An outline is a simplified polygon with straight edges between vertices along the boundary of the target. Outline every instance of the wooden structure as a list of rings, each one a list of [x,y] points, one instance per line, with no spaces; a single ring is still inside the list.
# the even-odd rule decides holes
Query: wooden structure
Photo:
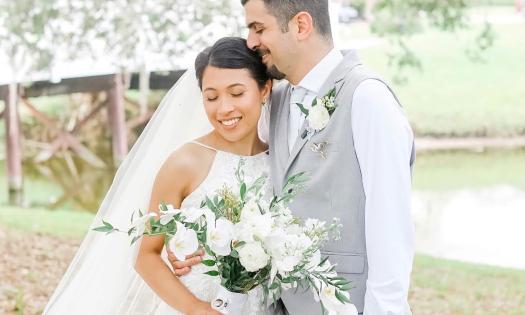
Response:
[[[73,78],[65,79],[57,83],[46,81],[37,81],[28,86],[23,86],[15,84],[0,86],[0,94],[5,104],[4,110],[1,114],[5,120],[6,162],[9,196],[9,204],[21,205],[23,201],[23,179],[22,164],[23,154],[21,144],[21,133],[19,111],[19,105],[24,106],[37,121],[58,135],[51,143],[42,148],[36,157],[36,161],[44,161],[52,157],[59,149],[68,148],[75,152],[79,157],[94,166],[104,166],[103,161],[76,139],[75,134],[99,112],[105,108],[107,109],[109,127],[111,131],[113,160],[117,166],[122,161],[128,152],[128,139],[127,130],[148,121],[153,112],[140,113],[139,117],[131,117],[127,122],[125,115],[125,103],[139,105],[126,99],[124,93],[126,89],[138,89],[139,77],[136,72],[129,75],[115,74]],[[77,93],[98,92],[106,90],[107,96],[106,101],[96,105],[72,130],[63,130],[49,117],[40,111],[30,102],[29,98],[34,97]],[[167,90],[177,81],[184,72],[183,70],[158,73],[151,73],[149,77],[150,90]]]

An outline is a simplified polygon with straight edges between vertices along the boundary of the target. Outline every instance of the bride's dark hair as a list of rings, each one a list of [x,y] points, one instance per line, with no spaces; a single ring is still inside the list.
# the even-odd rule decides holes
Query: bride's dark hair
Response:
[[[248,48],[245,39],[238,37],[225,37],[220,39],[212,46],[207,48],[200,52],[195,61],[195,69],[200,88],[202,89],[202,84],[203,74],[207,66],[211,66],[219,68],[234,69],[247,69],[262,89],[269,78],[266,67],[262,62],[261,57],[254,51]]]

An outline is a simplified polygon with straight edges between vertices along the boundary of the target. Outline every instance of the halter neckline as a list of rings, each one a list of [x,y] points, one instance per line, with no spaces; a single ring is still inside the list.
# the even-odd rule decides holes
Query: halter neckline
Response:
[[[219,152],[231,155],[233,155],[244,158],[251,158],[259,156],[263,154],[267,154],[269,151],[270,150],[266,150],[261,152],[254,155],[241,155],[234,153],[217,149],[213,147],[207,145],[197,141],[190,141],[190,143],[195,144],[208,149],[212,150],[216,152]]]

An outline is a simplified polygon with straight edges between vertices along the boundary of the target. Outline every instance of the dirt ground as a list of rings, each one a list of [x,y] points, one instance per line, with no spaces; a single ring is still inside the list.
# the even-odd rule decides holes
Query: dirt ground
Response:
[[[22,314],[26,315],[39,314],[43,311],[46,303],[67,267],[80,243],[78,239],[59,238],[35,234],[22,234],[0,228],[0,314]]]

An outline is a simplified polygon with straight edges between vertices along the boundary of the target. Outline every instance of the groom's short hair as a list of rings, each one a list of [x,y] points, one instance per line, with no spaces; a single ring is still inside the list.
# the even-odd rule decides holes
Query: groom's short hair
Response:
[[[331,32],[330,19],[328,7],[328,0],[262,0],[270,13],[275,16],[283,32],[288,32],[288,23],[297,13],[304,11],[309,13],[312,17],[314,27],[321,36],[331,39]],[[251,0],[240,0],[243,6]]]

